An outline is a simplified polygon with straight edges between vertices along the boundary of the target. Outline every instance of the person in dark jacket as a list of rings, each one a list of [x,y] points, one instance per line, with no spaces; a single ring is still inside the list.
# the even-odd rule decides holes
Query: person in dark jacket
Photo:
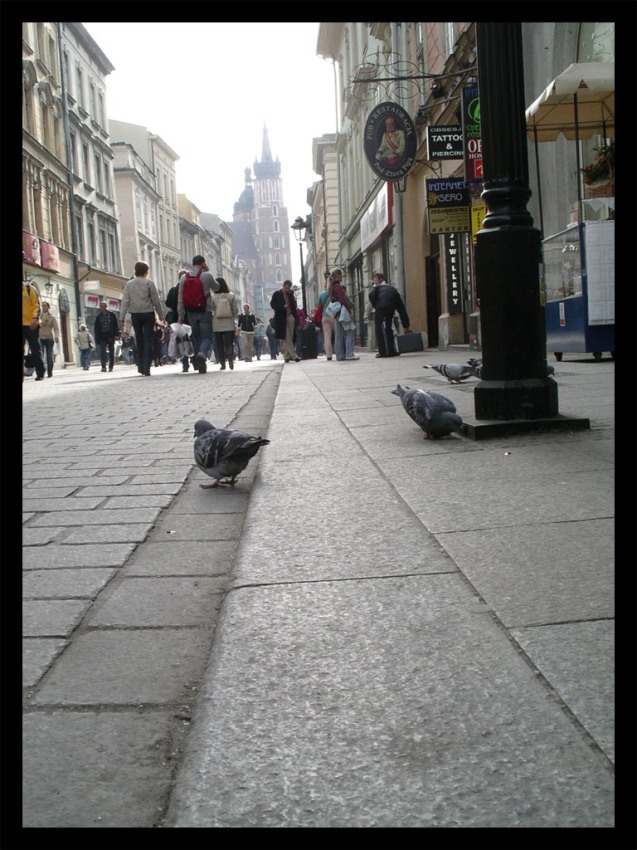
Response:
[[[297,314],[297,303],[292,291],[292,284],[291,280],[284,280],[281,289],[274,292],[271,299],[270,305],[274,312],[274,325],[276,337],[281,343],[281,349],[283,353],[285,362],[297,362],[301,359],[295,352],[296,325],[298,321]]]
[[[114,312],[108,310],[107,302],[101,301],[99,306],[100,312],[97,317],[94,324],[94,336],[96,344],[100,347],[101,371],[106,372],[107,353],[108,355],[108,371],[113,371],[114,366],[115,344],[115,339],[120,337],[120,327],[117,317]]]
[[[373,287],[369,294],[369,300],[374,310],[374,318],[378,347],[377,357],[384,357],[399,356],[394,343],[393,322],[394,312],[398,312],[404,333],[411,333],[410,322],[402,297],[395,287],[387,283],[382,273],[375,273],[373,277]]]

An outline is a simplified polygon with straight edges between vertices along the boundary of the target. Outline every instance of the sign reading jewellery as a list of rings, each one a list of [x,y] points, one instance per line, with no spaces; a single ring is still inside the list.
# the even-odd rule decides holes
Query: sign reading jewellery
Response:
[[[416,129],[408,113],[397,103],[389,101],[380,104],[372,110],[365,125],[364,136],[364,149],[369,165],[380,178],[387,181],[395,181],[405,177],[414,165],[417,147],[417,136]]]

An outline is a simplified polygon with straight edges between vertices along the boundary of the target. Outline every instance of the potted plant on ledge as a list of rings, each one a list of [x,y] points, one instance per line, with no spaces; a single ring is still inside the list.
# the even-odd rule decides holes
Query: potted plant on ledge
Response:
[[[615,142],[611,141],[594,148],[596,155],[594,162],[585,166],[581,170],[585,184],[590,187],[588,191],[589,196],[598,196],[603,195],[614,196],[615,155]]]

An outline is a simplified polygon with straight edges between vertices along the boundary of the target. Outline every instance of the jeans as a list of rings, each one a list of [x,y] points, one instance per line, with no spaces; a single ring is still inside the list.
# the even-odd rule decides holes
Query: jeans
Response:
[[[90,367],[91,359],[91,351],[90,347],[85,349],[80,349],[80,356],[81,364],[84,369],[88,369]]]
[[[268,336],[268,340],[270,355],[271,359],[276,359],[280,349],[280,344],[278,339],[274,335]]]
[[[355,328],[345,331],[342,322],[336,320],[335,348],[336,360],[342,360],[353,357],[355,353]]]
[[[206,311],[191,311],[187,313],[187,324],[191,325],[192,331],[191,337],[195,354],[201,354],[207,359],[210,346],[212,342],[212,314]]]
[[[150,374],[150,368],[153,356],[153,333],[155,322],[155,315],[154,311],[139,313],[132,313],[131,318],[135,336],[137,351],[137,366],[140,374]]]
[[[258,360],[260,360],[262,349],[263,337],[255,334],[254,339],[254,352]]]
[[[108,367],[112,370],[114,366],[114,355],[115,341],[113,336],[101,340],[99,344],[100,348],[100,359],[102,368],[105,368],[107,363],[107,353],[108,355]]]
[[[37,377],[43,377],[45,373],[44,363],[42,359],[39,341],[39,328],[33,330],[27,325],[23,325],[22,343],[23,353],[24,351],[24,343],[28,341],[29,351],[33,358]]]
[[[53,351],[54,343],[54,339],[40,339],[39,341],[43,354],[46,358],[47,373],[49,377],[53,374],[54,356]]]

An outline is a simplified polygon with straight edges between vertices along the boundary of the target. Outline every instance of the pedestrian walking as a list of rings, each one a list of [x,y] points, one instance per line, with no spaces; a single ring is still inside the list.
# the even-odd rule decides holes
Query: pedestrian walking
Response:
[[[271,307],[274,311],[274,327],[276,336],[279,341],[285,362],[297,362],[301,359],[296,353],[295,346],[297,318],[297,304],[292,291],[292,284],[291,280],[285,280],[281,288],[273,293],[270,303]]]
[[[271,360],[276,360],[279,353],[280,344],[278,338],[277,340],[274,324],[274,318],[271,318],[268,322],[266,326],[265,332],[268,342],[270,357]]]
[[[108,310],[108,306],[106,301],[101,301],[99,306],[100,310],[95,320],[94,327],[94,339],[100,350],[101,371],[106,373],[107,356],[108,358],[108,371],[113,371],[115,356],[115,340],[120,334],[120,329],[117,317],[113,312]]]
[[[132,326],[134,327],[138,356],[137,361],[138,373],[143,376],[151,376],[150,370],[153,353],[153,331],[156,319],[156,312],[162,322],[165,317],[156,287],[153,281],[148,278],[149,265],[141,261],[135,264],[135,276],[126,283],[123,292],[120,308],[120,322],[124,322],[127,313],[130,309]]]
[[[254,337],[257,320],[255,316],[251,311],[249,304],[243,304],[243,314],[238,315],[237,324],[239,330],[245,362],[252,362],[254,349]]]
[[[24,358],[25,350],[25,344],[28,344],[30,360],[36,372],[36,380],[43,380],[45,372],[44,364],[39,343],[40,307],[37,291],[27,283],[22,283],[22,307],[23,311],[22,334],[23,378],[25,362]]]
[[[90,332],[85,323],[80,323],[78,332],[74,340],[80,351],[80,360],[83,370],[88,371],[90,367],[91,357],[91,351],[95,349],[95,341],[93,336]]]
[[[255,327],[254,338],[254,352],[257,359],[259,361],[263,352],[264,334],[264,325],[262,319],[257,318]]]
[[[59,325],[57,319],[50,311],[50,304],[46,301],[42,301],[42,311],[40,317],[39,340],[43,355],[45,356],[47,376],[52,378],[55,358],[55,346],[59,346]]]
[[[343,271],[339,268],[335,268],[332,272],[330,279],[330,300],[336,299],[341,305],[341,311],[336,318],[335,335],[335,352],[337,361],[352,361],[361,359],[355,353],[355,339],[356,327],[353,317],[354,309],[346,293],[343,281]]]
[[[179,278],[178,301],[178,321],[184,323],[187,313],[187,322],[191,328],[191,336],[194,349],[193,366],[204,374],[213,333],[212,310],[212,295],[218,291],[218,283],[210,272],[202,255],[194,255],[191,267]]]
[[[212,298],[212,313],[214,324],[214,338],[217,355],[220,365],[220,370],[225,370],[227,362],[231,370],[234,369],[234,342],[236,331],[235,318],[238,314],[238,305],[234,294],[230,292],[226,280],[220,277],[216,279],[217,289]]]
[[[378,272],[373,275],[373,287],[368,296],[369,301],[374,311],[374,321],[378,347],[377,358],[390,357],[400,355],[395,345],[394,324],[394,313],[398,312],[405,334],[411,333],[410,322],[402,297],[395,287],[387,283],[383,274]]]

